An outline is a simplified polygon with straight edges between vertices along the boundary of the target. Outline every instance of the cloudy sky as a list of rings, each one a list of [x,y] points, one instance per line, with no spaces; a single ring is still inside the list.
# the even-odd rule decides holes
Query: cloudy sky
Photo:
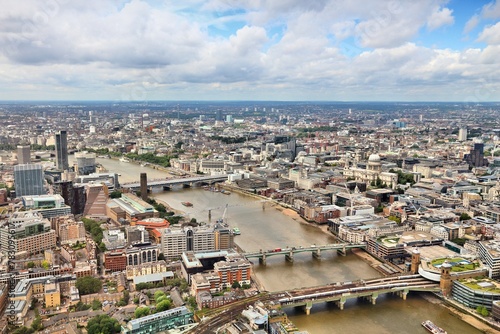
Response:
[[[283,100],[376,101],[438,101],[483,102],[500,100],[500,1],[465,0],[144,0],[0,0],[0,100],[103,100],[126,101],[179,100]]]

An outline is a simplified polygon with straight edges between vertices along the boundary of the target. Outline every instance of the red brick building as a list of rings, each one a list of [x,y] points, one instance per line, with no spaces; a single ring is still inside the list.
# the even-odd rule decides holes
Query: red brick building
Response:
[[[122,250],[117,250],[113,251],[108,251],[104,253],[104,264],[106,271],[110,271],[112,272],[125,270],[127,265],[127,258],[124,251]]]

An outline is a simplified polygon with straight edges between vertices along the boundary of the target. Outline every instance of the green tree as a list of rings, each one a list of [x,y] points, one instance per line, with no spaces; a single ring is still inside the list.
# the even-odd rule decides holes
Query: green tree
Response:
[[[157,211],[165,213],[166,211],[166,206],[164,204],[160,203],[156,205],[155,208]]]
[[[96,293],[100,291],[102,287],[102,284],[100,280],[91,276],[85,276],[77,279],[75,285],[78,289],[80,294],[83,295],[91,294]]]
[[[41,316],[38,314],[37,314],[31,325],[31,328],[35,331],[39,331],[43,329],[43,326]]]
[[[161,312],[170,309],[171,305],[171,304],[170,300],[166,299],[164,300],[163,300],[156,305],[156,312]]]
[[[35,267],[35,263],[33,261],[29,261],[27,264],[27,268],[34,268]]]
[[[197,307],[196,297],[192,296],[191,296],[187,298],[187,303],[192,309],[196,309]]]
[[[140,283],[136,284],[136,291],[140,291],[145,289],[149,289],[154,287],[154,284],[152,283],[147,282],[143,283]]]
[[[15,334],[31,334],[35,332],[36,331],[31,328],[29,328],[25,326],[24,326],[17,329],[12,333]]]
[[[456,239],[454,239],[450,240],[458,245],[463,246],[464,246],[466,241],[466,239],[464,238],[454,238]]]
[[[32,297],[31,303],[29,308],[31,309],[29,310],[33,310],[35,309],[37,302],[38,304],[38,299],[34,297],[33,299]]]
[[[130,294],[128,290],[124,290],[123,293],[123,298],[122,298],[125,303],[128,304],[128,303],[130,299]]]
[[[140,318],[144,316],[146,316],[150,314],[150,310],[149,307],[143,306],[137,308],[134,313],[135,317],[136,318]]]
[[[470,220],[472,218],[466,213],[462,213],[460,216],[460,221],[466,220]]]
[[[91,306],[93,310],[100,310],[102,308],[102,304],[99,300],[95,299],[92,302]]]
[[[241,288],[241,286],[239,282],[237,281],[236,281],[232,283],[232,288],[234,289]]]
[[[41,264],[42,268],[46,270],[48,270],[50,267],[50,263],[48,261],[44,260],[43,260]]]
[[[156,302],[158,302],[158,298],[166,296],[164,292],[160,290],[156,291],[154,294],[154,298]]]
[[[91,305],[84,304],[83,302],[79,301],[75,306],[75,310],[78,311],[83,311],[87,310],[91,308]]]
[[[165,257],[163,253],[159,253],[158,257],[158,261],[163,260],[165,260]]]
[[[392,216],[392,215],[388,217],[388,219],[393,221],[399,224],[401,223],[401,218],[394,216]]]
[[[122,193],[118,190],[114,190],[114,191],[110,193],[109,197],[113,199],[116,198],[120,198],[122,197]]]
[[[121,327],[119,323],[116,319],[112,318],[105,314],[96,316],[89,320],[87,326],[87,330],[88,334],[115,334],[120,333]]]

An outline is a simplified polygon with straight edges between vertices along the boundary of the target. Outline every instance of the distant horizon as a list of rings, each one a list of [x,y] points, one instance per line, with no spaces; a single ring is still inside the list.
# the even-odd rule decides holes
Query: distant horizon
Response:
[[[487,103],[500,101],[500,25],[500,0],[453,1],[449,0],[408,1],[404,0],[238,1],[217,0],[163,1],[152,0],[78,1],[55,0],[51,1],[25,0],[8,2],[0,13],[0,101],[259,101],[285,101],[290,102],[317,101],[429,103],[442,102]]]
[[[437,100],[433,101],[432,100],[426,101],[382,100],[375,100],[371,101],[367,100],[235,100],[195,100],[197,99],[189,100],[158,100],[132,101],[110,100],[94,100],[90,99],[86,100],[74,100],[70,99],[66,100],[60,99],[62,100],[0,100],[0,104],[11,103],[39,103],[56,102],[58,103],[69,102],[73,103],[78,102],[96,102],[105,103],[124,104],[128,103],[143,104],[150,102],[180,103],[187,102],[195,103],[197,102],[204,103],[223,102],[233,103],[231,102],[252,103],[332,103],[345,104],[358,103],[362,104],[367,103],[392,103],[415,104],[439,103],[442,104],[472,104],[476,105],[487,104],[500,104],[500,100],[496,101],[469,101],[471,102],[463,101],[441,101]]]

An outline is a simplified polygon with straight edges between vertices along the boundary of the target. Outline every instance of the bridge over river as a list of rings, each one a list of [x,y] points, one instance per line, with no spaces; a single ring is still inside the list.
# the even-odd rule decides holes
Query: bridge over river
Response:
[[[177,185],[181,185],[187,187],[198,185],[210,185],[217,182],[222,182],[227,180],[228,176],[226,175],[214,175],[210,176],[203,176],[195,177],[177,178],[154,180],[147,180],[147,185],[148,189],[153,188],[159,188],[161,187],[165,190]],[[124,188],[128,188],[134,190],[140,190],[140,182],[134,182],[130,183],[127,183],[120,185]]]
[[[410,291],[420,291],[435,292],[440,291],[439,283],[428,280],[417,274],[415,275],[401,275],[397,276],[353,281],[332,283],[327,285],[303,288],[278,292],[266,292],[212,309],[205,312],[205,317],[192,332],[200,334],[210,332],[216,332],[220,326],[233,320],[235,314],[239,314],[246,308],[259,300],[265,303],[272,302],[276,304],[280,304],[282,308],[293,307],[302,307],[309,316],[311,308],[315,304],[329,302],[333,302],[337,304],[341,310],[348,299],[359,298],[366,298],[375,306],[378,295],[386,293],[393,293],[398,295],[405,300],[407,295]]]
[[[358,244],[348,243],[337,243],[335,244],[330,244],[318,246],[314,245],[307,247],[294,247],[278,248],[271,250],[262,250],[254,252],[246,252],[241,254],[247,259],[258,258],[260,263],[266,265],[266,258],[273,256],[284,255],[287,261],[293,262],[294,254],[306,252],[310,252],[314,258],[320,258],[322,251],[332,250],[336,250],[340,255],[345,255],[347,250],[355,248],[361,248],[365,249],[366,245],[362,243]]]
[[[361,280],[350,282],[341,282],[319,287],[297,289],[278,293],[273,293],[282,307],[292,307],[303,306],[308,315],[313,305],[317,303],[334,302],[343,310],[346,300],[353,298],[364,298],[369,300],[372,304],[376,304],[376,300],[379,294],[390,293],[394,293],[406,299],[407,294],[411,291],[427,291],[435,292],[440,291],[439,283],[428,280],[417,274],[415,275],[404,275],[366,280]]]

